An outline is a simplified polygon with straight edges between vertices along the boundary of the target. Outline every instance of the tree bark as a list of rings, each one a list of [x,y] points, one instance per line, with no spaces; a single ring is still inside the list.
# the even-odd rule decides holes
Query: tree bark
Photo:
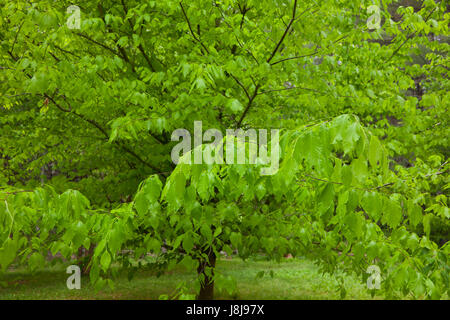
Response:
[[[216,256],[212,249],[207,252],[208,257],[207,261],[201,259],[200,264],[197,270],[198,274],[202,274],[204,280],[201,284],[200,292],[197,297],[198,300],[214,300],[214,282],[212,278],[213,275],[208,277],[205,271],[208,268],[215,268],[216,260]]]
[[[84,248],[83,246],[79,248],[78,253],[78,263],[81,265],[82,269],[82,274],[86,275],[89,274],[91,268],[90,263],[92,259],[95,247],[95,245],[91,243],[89,249]]]

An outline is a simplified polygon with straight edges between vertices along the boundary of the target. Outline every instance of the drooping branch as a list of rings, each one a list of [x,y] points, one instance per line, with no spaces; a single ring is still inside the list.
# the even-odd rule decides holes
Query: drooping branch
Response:
[[[96,127],[104,135],[106,140],[109,140],[109,135],[104,128],[103,128],[95,121],[86,117],[83,115],[73,111],[70,109],[66,109],[56,102],[53,98],[46,94],[43,95],[51,101],[61,111],[73,114],[78,117]],[[155,171],[156,174],[161,174],[165,176],[165,173],[161,173],[161,169],[156,167],[144,160],[132,150],[126,146],[115,140],[114,144],[120,149],[124,151],[129,154],[135,158],[140,162]]]

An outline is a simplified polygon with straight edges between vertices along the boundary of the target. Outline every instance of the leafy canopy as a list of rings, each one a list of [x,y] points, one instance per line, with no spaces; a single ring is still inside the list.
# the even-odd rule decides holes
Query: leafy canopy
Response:
[[[233,282],[216,272],[211,257],[237,249],[243,259],[262,252],[269,258],[280,260],[287,254],[312,256],[325,272],[356,272],[365,283],[369,264],[380,266],[383,292],[389,297],[411,295],[416,298],[439,298],[448,293],[448,145],[448,15],[445,1],[384,1],[380,3],[381,29],[369,30],[366,23],[372,1],[280,1],[276,0],[220,1],[84,1],[80,5],[81,29],[67,28],[69,1],[0,1],[0,167],[0,266],[3,273],[14,263],[22,263],[34,269],[44,266],[48,250],[69,259],[81,247],[95,249],[89,263],[91,280],[100,287],[111,280],[116,262],[132,269],[149,252],[158,257],[148,265],[165,269],[180,264],[199,271],[199,288],[203,288],[213,278],[219,288],[234,290]],[[204,128],[282,128],[280,170],[274,176],[260,176],[258,165],[172,165],[170,133],[177,128],[192,129],[194,120],[202,120]]]

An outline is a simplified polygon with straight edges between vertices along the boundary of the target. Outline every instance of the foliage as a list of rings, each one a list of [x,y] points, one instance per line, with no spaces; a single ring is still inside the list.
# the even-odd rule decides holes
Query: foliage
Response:
[[[408,296],[438,299],[449,291],[448,127],[448,14],[445,2],[423,1],[418,8],[399,6],[395,1],[382,1],[382,28],[368,31],[366,23],[370,1],[192,1],[84,1],[81,5],[81,30],[67,28],[69,1],[0,1],[0,68],[0,167],[0,266],[3,273],[13,263],[22,263],[34,269],[44,264],[48,250],[68,259],[81,248],[96,247],[89,262],[91,281],[99,287],[112,282],[114,261],[131,268],[131,261],[150,253],[158,255],[155,268],[172,268],[179,264],[199,272],[199,290],[215,279],[217,286],[233,289],[233,282],[213,270],[219,252],[237,250],[242,259],[259,252],[278,261],[286,254],[312,256],[325,272],[355,272],[365,283],[367,265],[380,266],[383,292],[387,297]],[[194,120],[202,120],[204,128],[281,128],[281,165],[277,175],[261,177],[258,165],[179,165],[174,168],[170,156],[170,133],[177,128],[192,129]],[[392,5],[401,19],[394,18]]]

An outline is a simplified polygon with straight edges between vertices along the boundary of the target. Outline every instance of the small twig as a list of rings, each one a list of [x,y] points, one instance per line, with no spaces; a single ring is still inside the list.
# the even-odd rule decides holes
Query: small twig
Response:
[[[272,60],[276,53],[279,49],[286,36],[290,30],[292,25],[296,19],[297,19],[301,16],[306,12],[313,8],[315,5],[312,6],[306,9],[297,17],[296,18],[297,0],[295,0],[293,10],[292,17],[289,22],[282,36],[273,51],[269,58],[268,57],[267,62],[268,64]]]
[[[297,0],[295,0],[294,3],[293,11],[291,20],[289,22],[281,38],[277,44],[269,58],[268,57],[267,61],[269,64],[270,62],[275,55],[283,41],[289,31],[289,30],[295,19],[297,4]]]
[[[12,55],[14,48],[14,47],[17,41],[18,36],[25,21],[23,21],[20,25],[18,30],[15,36],[14,41],[11,48],[10,52]]]
[[[245,93],[248,99],[250,100],[251,98],[246,88],[245,87],[233,74],[229,73],[230,75],[243,90]]]
[[[247,8],[245,4],[242,9],[240,7],[241,11],[240,9],[242,16],[242,18],[240,24],[240,28],[242,31],[244,21],[245,19],[245,17],[246,13],[252,8]]]
[[[311,91],[322,94],[326,94],[325,93],[315,89],[310,88],[300,87],[295,86],[293,87],[284,88],[278,89],[268,90],[259,92],[258,94],[266,94],[266,93],[282,91],[298,89],[304,90]]]
[[[395,49],[391,56],[385,61],[385,63],[390,61],[399,51],[406,43],[408,41],[415,36],[418,32],[419,31],[416,31],[411,34],[409,34],[405,40],[401,43],[397,49]],[[436,9],[436,6],[428,15],[424,20],[425,24],[426,23]]]
[[[303,58],[306,57],[312,56],[318,53],[318,51],[314,51],[313,53],[304,55],[291,57],[282,59],[274,62],[270,64],[272,65],[272,66],[282,62],[290,60]]]
[[[249,99],[248,103],[246,107],[237,124],[238,129],[241,126],[242,122],[251,106],[258,93],[258,92],[260,85],[258,84],[255,88],[255,90],[253,94]]]

